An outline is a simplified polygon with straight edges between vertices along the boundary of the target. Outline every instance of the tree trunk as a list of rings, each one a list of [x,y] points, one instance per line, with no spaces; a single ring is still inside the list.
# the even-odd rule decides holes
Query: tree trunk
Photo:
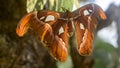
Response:
[[[22,17],[27,13],[26,10],[26,0],[1,0],[0,3],[0,68],[55,68],[57,67],[55,63],[57,62],[51,57],[47,51],[42,45],[39,41],[40,40],[35,39],[35,38],[28,34],[23,37],[24,38],[19,38],[16,34],[15,32],[16,26],[18,23],[18,22],[21,18]]]

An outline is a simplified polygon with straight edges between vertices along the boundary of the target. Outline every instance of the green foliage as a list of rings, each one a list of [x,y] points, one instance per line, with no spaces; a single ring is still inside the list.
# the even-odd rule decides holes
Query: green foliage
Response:
[[[71,11],[72,11],[74,0],[69,1],[71,0],[60,0],[62,1],[61,6],[62,7],[63,7]]]
[[[85,2],[89,0],[78,0],[79,2],[80,3],[81,2]]]
[[[61,7],[65,7],[64,8],[69,10],[72,11],[74,2],[79,2],[76,0],[77,1],[71,0],[27,0],[27,12],[29,12],[37,10],[43,10],[45,6],[46,7],[48,8],[46,9],[58,11],[62,11]]]
[[[27,5],[26,9],[27,7],[27,12],[30,12],[34,10],[36,2],[38,1],[36,0],[27,0]]]
[[[109,67],[107,68],[115,66],[118,64],[118,59],[117,61],[118,57],[117,52],[116,53],[116,48],[114,47],[110,44],[105,42],[98,38],[96,39],[98,40],[96,40],[94,49],[93,54],[95,58],[95,61],[94,68],[105,68]]]

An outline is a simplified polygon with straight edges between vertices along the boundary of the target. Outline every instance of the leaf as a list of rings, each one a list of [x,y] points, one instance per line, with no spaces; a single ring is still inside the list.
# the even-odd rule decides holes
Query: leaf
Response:
[[[74,0],[27,0],[27,11],[28,13],[32,11],[38,10],[42,10],[43,9],[45,5],[47,5],[47,9],[57,11],[64,11],[60,8],[63,7],[68,10],[72,11],[74,2]],[[76,3],[78,2],[77,0]]]
[[[27,0],[27,12],[29,12],[33,11],[35,6],[37,2],[37,0]]]
[[[34,10],[42,10],[43,9],[45,4],[46,4],[47,0],[37,0],[37,2],[34,8],[36,9]]]
[[[61,0],[61,4],[59,4],[59,9],[57,10],[61,11],[62,10],[61,7],[65,7],[63,8],[70,10],[71,12],[73,8],[74,0]]]
[[[27,0],[27,11],[28,13],[34,11],[35,10],[39,10],[43,9],[45,4],[46,4],[47,0]]]
[[[74,3],[76,8],[79,8],[80,6],[78,0],[75,0]]]

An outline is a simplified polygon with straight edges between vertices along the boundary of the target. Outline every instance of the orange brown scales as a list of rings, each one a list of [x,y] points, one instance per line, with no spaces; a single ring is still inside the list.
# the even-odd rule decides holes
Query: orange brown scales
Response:
[[[103,11],[98,5],[94,4],[88,4],[78,9],[73,12],[66,11],[65,13],[61,13],[53,11],[41,10],[37,12],[33,12],[29,13],[22,18],[18,25],[16,29],[16,34],[17,32],[18,36],[22,37],[27,31],[29,29],[37,35],[40,40],[44,45],[44,47],[46,47],[50,53],[55,59],[63,62],[67,59],[68,53],[67,48],[68,50],[68,39],[71,34],[72,36],[73,30],[73,25],[71,24],[74,24],[75,28],[77,43],[77,47],[79,54],[84,56],[89,55],[91,54],[92,50],[92,44],[94,36],[94,32],[97,26],[99,18],[100,19],[106,19],[106,17]]]
[[[53,11],[49,11],[49,12],[46,10],[41,10],[39,11],[38,11],[37,15],[38,19],[43,18],[41,17],[45,17],[45,18],[40,20],[47,23],[49,23],[51,25],[53,25],[57,20],[60,16],[61,15],[57,12]],[[55,19],[50,21],[45,21],[45,20],[47,16],[50,16],[48,15],[53,15]]]
[[[51,55],[54,57],[55,57],[56,60],[62,61],[62,62],[66,60],[67,58],[68,53],[67,52],[67,48],[65,47],[65,43],[63,43],[63,41],[57,36],[54,37],[56,38],[52,41],[51,42],[48,46],[48,50],[49,50]],[[56,44],[57,44],[57,45],[56,46]]]
[[[36,12],[32,12],[30,13],[29,13],[22,18],[18,24],[16,30],[17,35],[21,37],[26,33],[28,28],[29,28],[29,23],[28,23],[32,17],[35,17],[33,16],[37,13]]]
[[[52,25],[56,22],[57,21],[51,20],[53,21],[49,21],[51,22],[54,21],[53,24],[52,24],[48,22],[49,23],[45,23],[45,21],[42,21],[38,19],[37,14],[38,13],[33,12],[32,13],[28,13],[25,17],[22,18],[22,21],[20,21],[17,27],[16,31],[18,35],[20,36],[23,36],[25,32],[24,32],[23,28],[24,29],[27,31],[29,27],[40,39],[40,40],[45,46],[49,51],[53,57],[60,61],[62,61],[62,62],[66,60],[68,54],[67,53],[67,45],[69,44],[65,44],[66,40],[65,42],[64,37],[66,39],[65,37],[68,37],[64,34],[66,33],[64,33],[58,37],[57,33],[54,33],[53,30],[54,26],[56,26],[56,25]],[[56,17],[57,16],[55,12],[50,12],[50,14]],[[59,26],[63,27],[64,29],[63,25],[64,26],[64,24],[62,25],[57,25],[59,27],[57,30],[61,27]],[[61,39],[63,36],[64,38],[62,39]],[[48,12],[43,12],[46,13]],[[65,30],[66,32],[66,27]],[[21,35],[18,34],[23,34]],[[54,19],[56,20],[56,18]]]
[[[100,19],[106,19],[106,17],[103,11],[98,5],[94,4],[90,4],[86,5],[75,11],[72,13],[79,14],[79,15],[75,20],[76,35],[77,41],[79,55],[80,54],[84,56],[85,55],[90,55],[92,51],[92,44],[94,36],[94,32],[97,26],[99,18]]]

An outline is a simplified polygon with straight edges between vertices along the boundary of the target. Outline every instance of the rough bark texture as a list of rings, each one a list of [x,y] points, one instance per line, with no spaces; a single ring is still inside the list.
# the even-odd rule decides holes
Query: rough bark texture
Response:
[[[21,18],[23,16],[26,14],[26,0],[1,0],[0,3],[0,68],[56,68],[56,61],[49,55],[47,51],[38,40],[33,37],[31,36],[33,35],[26,35],[22,38],[19,38],[16,34],[15,32],[16,26],[18,23],[18,22]]]

